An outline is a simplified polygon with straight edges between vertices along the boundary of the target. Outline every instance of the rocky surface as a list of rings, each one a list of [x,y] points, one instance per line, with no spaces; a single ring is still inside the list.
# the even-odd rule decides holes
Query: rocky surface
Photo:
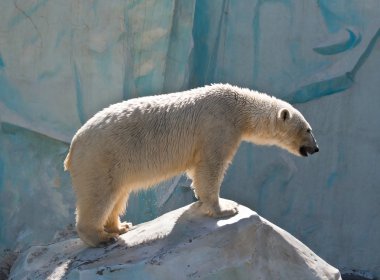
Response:
[[[341,280],[339,271],[328,264],[290,234],[261,217],[247,207],[239,205],[239,214],[233,217],[218,220],[201,215],[197,203],[194,203],[163,215],[152,221],[135,226],[132,230],[121,236],[116,243],[100,248],[88,248],[79,238],[71,238],[44,246],[33,246],[21,254],[12,268],[10,279],[111,279],[170,279],[308,279]]]

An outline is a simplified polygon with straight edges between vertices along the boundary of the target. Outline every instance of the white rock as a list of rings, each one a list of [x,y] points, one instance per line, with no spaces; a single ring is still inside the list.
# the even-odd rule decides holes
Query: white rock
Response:
[[[121,237],[117,243],[101,248],[88,248],[80,239],[75,238],[44,246],[34,246],[21,254],[11,270],[10,279],[189,279],[282,279],[290,280],[307,279],[341,279],[339,271],[328,264],[298,240],[290,234],[261,217],[251,210],[243,206],[239,205],[239,214],[231,218],[218,220],[200,215],[197,202],[163,215],[152,221],[138,225]]]

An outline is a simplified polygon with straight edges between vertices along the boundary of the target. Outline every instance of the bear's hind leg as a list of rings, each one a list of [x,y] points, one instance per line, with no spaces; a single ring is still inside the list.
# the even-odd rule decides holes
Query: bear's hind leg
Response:
[[[124,215],[126,207],[127,206],[128,194],[120,197],[113,208],[113,209],[107,220],[107,221],[104,227],[106,232],[113,233],[123,234],[125,233],[132,227],[132,223],[122,222],[120,220],[120,215]]]
[[[99,219],[97,215],[104,216],[103,211],[96,211],[89,209],[85,209],[82,207],[77,207],[77,223],[76,228],[79,236],[84,242],[90,246],[95,247],[102,243],[107,243],[111,242],[116,241],[119,235],[116,233],[109,233],[105,231],[102,220],[105,219]],[[88,214],[91,212],[92,214]]]
[[[89,245],[95,247],[102,243],[107,243],[116,241],[119,235],[118,233],[112,232],[107,232],[104,230],[104,226],[118,198],[118,193],[114,191],[107,185],[102,185],[102,190],[108,190],[108,192],[102,191],[102,193],[97,193],[95,190],[99,191],[99,188],[91,188],[95,191],[89,194],[87,193],[77,193],[77,225],[76,225],[78,234],[83,241]]]
[[[237,214],[238,212],[237,204],[232,202],[226,201],[220,201],[219,198],[220,187],[223,177],[225,169],[224,162],[210,161],[206,161],[198,164],[191,176],[193,180],[193,184],[200,203],[201,211],[207,215],[218,218],[231,216]]]

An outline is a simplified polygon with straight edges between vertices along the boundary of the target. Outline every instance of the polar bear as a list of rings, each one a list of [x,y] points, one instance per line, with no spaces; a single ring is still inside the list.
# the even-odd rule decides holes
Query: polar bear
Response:
[[[96,246],[113,240],[128,230],[129,224],[121,222],[119,216],[124,213],[129,194],[133,191],[149,187],[185,171],[192,180],[194,189],[199,200],[198,205],[205,214],[214,217],[225,217],[237,214],[237,205],[231,202],[222,204],[219,200],[219,193],[224,174],[241,141],[248,141],[261,145],[276,145],[296,155],[305,157],[319,151],[310,126],[301,113],[288,103],[268,95],[226,84],[215,84],[183,92],[146,97],[137,98],[115,104],[97,113],[80,128],[74,136],[67,156],[64,163],[65,169],[70,171],[73,187],[77,197],[76,212],[77,231],[81,239],[90,246]]]

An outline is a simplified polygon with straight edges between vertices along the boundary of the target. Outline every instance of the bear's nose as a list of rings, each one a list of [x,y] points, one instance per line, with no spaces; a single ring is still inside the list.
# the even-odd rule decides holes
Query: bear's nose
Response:
[[[306,147],[308,146],[305,146],[301,147],[300,151],[301,155],[306,156],[308,155],[306,154],[310,154],[311,155],[319,151],[319,147],[318,146],[312,147],[313,146]]]
[[[308,151],[309,154],[313,154],[319,151],[319,147],[317,146],[314,148],[310,147],[310,149]]]

